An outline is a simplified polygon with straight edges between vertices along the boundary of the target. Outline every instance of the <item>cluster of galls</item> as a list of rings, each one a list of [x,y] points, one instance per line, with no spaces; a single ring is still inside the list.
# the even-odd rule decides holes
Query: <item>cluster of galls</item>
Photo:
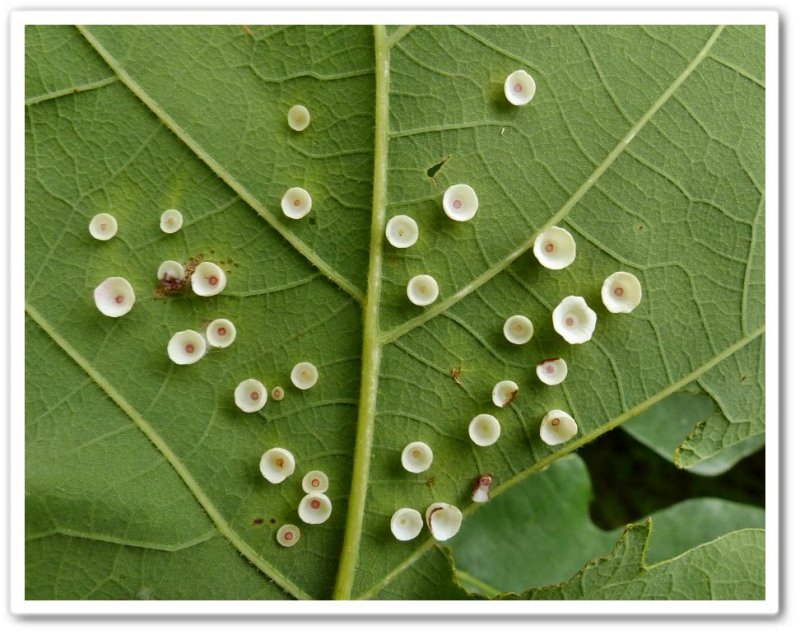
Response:
[[[580,344],[591,340],[598,317],[581,296],[566,296],[552,312],[553,327],[569,344]],[[535,237],[532,248],[533,254],[541,265],[552,270],[561,270],[572,264],[576,256],[576,246],[572,235],[562,227],[550,226]],[[601,291],[602,302],[611,313],[628,313],[641,302],[642,293],[639,281],[632,273],[615,271],[605,279]],[[458,222],[466,222],[474,218],[479,208],[478,196],[470,185],[462,183],[448,187],[442,198],[442,207],[448,218]],[[577,434],[579,428],[574,418],[564,410],[554,409],[546,413],[540,423],[539,435],[542,441],[550,446],[565,443]],[[435,540],[447,540],[459,530],[462,514],[456,507],[446,503],[433,503],[426,511],[425,519]],[[390,218],[385,227],[386,238],[393,247],[407,250],[417,242],[420,232],[416,221],[406,214]],[[501,422],[492,414],[482,413],[471,419],[466,431],[474,444],[480,447],[488,447],[497,442],[501,435]],[[523,106],[533,99],[536,89],[535,81],[525,70],[517,70],[507,77],[504,87],[505,97],[513,106]],[[440,294],[435,277],[421,272],[408,281],[406,291],[409,301],[416,306],[426,307],[435,302]],[[397,540],[406,541],[418,537],[423,525],[422,516],[417,510],[402,507],[391,517],[390,528]],[[433,452],[427,443],[415,441],[406,446],[401,453],[401,463],[406,470],[415,473],[426,471],[433,462]],[[533,338],[534,324],[526,315],[511,315],[503,325],[504,338],[511,344],[524,345]],[[543,384],[550,386],[558,385],[566,379],[568,370],[566,361],[560,357],[551,357],[536,364],[536,375]],[[509,379],[497,382],[492,392],[492,402],[499,408],[505,407],[517,397],[519,386]],[[482,474],[475,481],[472,500],[477,503],[487,503],[493,478],[488,474]]]

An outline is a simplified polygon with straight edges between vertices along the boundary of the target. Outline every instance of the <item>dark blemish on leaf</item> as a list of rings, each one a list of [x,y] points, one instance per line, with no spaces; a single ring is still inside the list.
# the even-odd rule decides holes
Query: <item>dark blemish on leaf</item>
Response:
[[[274,518],[270,518],[269,523],[271,524],[275,524],[277,522],[275,518],[273,517]]]
[[[184,283],[183,279],[180,280],[172,278],[168,278],[166,275],[159,281],[159,285],[156,290],[156,296],[161,297],[168,295],[174,295],[182,290]]]
[[[309,220],[309,224],[313,226],[317,224],[317,222],[316,218],[312,217]]]
[[[431,476],[426,480],[425,484],[428,488],[432,489],[435,483],[435,477]]]
[[[450,157],[450,155],[448,155],[438,163],[428,168],[426,172],[428,177],[433,178],[439,171]]]
[[[252,524],[255,526],[259,526],[264,524],[264,519],[259,517],[253,519]]]
[[[451,369],[450,374],[451,377],[457,385],[462,386],[460,379],[462,370],[460,367],[455,367]]]

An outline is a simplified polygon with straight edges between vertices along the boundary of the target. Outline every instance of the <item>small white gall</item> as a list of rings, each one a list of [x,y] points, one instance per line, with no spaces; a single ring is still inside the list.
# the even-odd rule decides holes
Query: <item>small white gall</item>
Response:
[[[509,74],[505,81],[504,88],[504,92],[507,100],[514,106],[521,106],[529,103],[534,97],[536,90],[536,84],[534,79],[524,70],[520,69]]]
[[[438,284],[432,276],[425,274],[421,274],[411,278],[407,285],[407,296],[412,303],[417,306],[426,306],[431,304],[437,299],[439,292]]]
[[[193,364],[202,359],[206,352],[206,341],[201,334],[193,330],[185,330],[176,333],[171,337],[168,343],[167,350],[170,360],[179,365],[188,365]]]
[[[487,414],[479,414],[471,420],[468,430],[471,439],[477,446],[486,447],[493,445],[499,439],[501,432],[501,426],[498,420],[494,416]]]
[[[473,502],[481,504],[489,501],[490,493],[490,489],[494,478],[489,474],[483,474],[476,479],[471,498]]]
[[[425,443],[418,440],[407,445],[403,450],[401,454],[401,462],[404,469],[412,473],[421,473],[427,470],[431,466],[433,459],[433,453],[430,447]]]
[[[236,329],[233,323],[229,320],[222,318],[218,318],[209,323],[206,330],[206,338],[211,346],[218,348],[225,348],[231,345],[234,341],[236,337]]]
[[[276,386],[272,388],[272,389],[270,394],[275,401],[282,401],[285,396],[285,390],[280,386]]]
[[[287,119],[289,127],[293,130],[299,132],[305,130],[310,123],[311,118],[309,110],[304,105],[296,104],[289,109]]]
[[[174,233],[180,230],[183,224],[183,217],[180,211],[173,209],[168,209],[163,212],[160,218],[160,227],[163,232],[170,234]]]
[[[312,199],[308,191],[300,187],[294,187],[287,190],[281,201],[281,208],[283,212],[288,218],[296,220],[302,219],[311,211],[312,205]]]
[[[385,232],[386,238],[392,246],[399,248],[408,248],[414,245],[418,239],[419,234],[418,225],[414,219],[406,215],[396,215],[389,220],[386,225]]]
[[[264,407],[268,399],[268,393],[266,388],[263,383],[253,378],[249,378],[239,383],[234,392],[234,400],[237,407],[244,412],[248,413],[252,413],[257,411]]]
[[[323,493],[328,490],[329,480],[325,472],[318,470],[312,470],[305,475],[302,481],[302,487],[305,493]]]
[[[89,231],[92,237],[98,240],[105,241],[109,240],[116,235],[118,227],[117,221],[113,215],[106,213],[99,213],[92,218],[89,225]]]
[[[553,325],[556,331],[570,344],[581,344],[590,340],[596,325],[597,315],[587,304],[584,298],[579,296],[566,296],[554,310],[552,316]]]
[[[159,280],[166,282],[177,282],[183,280],[185,274],[185,270],[183,266],[180,262],[173,260],[168,260],[163,262],[162,262],[158,269],[157,275]]]
[[[208,297],[216,295],[224,289],[227,283],[227,278],[223,269],[214,263],[210,262],[202,262],[196,266],[191,278],[192,291],[199,296]]]
[[[510,380],[502,380],[493,387],[492,394],[492,400],[495,405],[499,407],[504,407],[512,402],[517,396],[519,389],[518,385],[514,382]]]
[[[400,541],[407,541],[412,540],[418,536],[422,530],[423,524],[422,516],[417,510],[409,508],[399,508],[393,515],[390,522],[391,531],[395,538]]]
[[[554,226],[545,230],[536,237],[533,247],[533,254],[542,266],[552,270],[559,270],[565,268],[574,262],[576,255],[576,244],[571,234],[566,229]]]
[[[460,528],[462,520],[462,514],[460,510],[454,506],[447,503],[437,502],[430,505],[426,511],[426,518],[427,524],[435,540],[440,541],[445,541],[451,538],[457,534]]]
[[[260,459],[260,470],[263,477],[271,483],[276,484],[280,483],[293,474],[295,470],[295,461],[292,453],[283,448],[275,447],[265,452]]]
[[[313,387],[318,382],[318,370],[312,363],[303,361],[296,364],[291,370],[290,377],[292,384],[299,389],[303,390],[307,390]]]
[[[603,303],[609,312],[614,313],[629,313],[635,309],[641,301],[642,297],[642,291],[640,282],[636,276],[627,272],[620,271],[612,274],[606,278],[602,286],[601,295]]]
[[[298,515],[306,524],[319,524],[323,523],[330,517],[332,510],[332,505],[330,500],[324,493],[310,493],[303,497],[298,506]]]
[[[566,378],[568,370],[566,361],[559,357],[544,360],[537,364],[536,371],[537,377],[544,383],[550,386],[560,384]]]
[[[478,209],[479,204],[477,195],[472,187],[466,184],[456,184],[448,188],[445,192],[443,198],[443,208],[447,216],[452,219],[461,222],[471,220],[475,215]]]
[[[127,314],[132,308],[135,302],[135,294],[133,289],[129,282],[123,277],[109,277],[102,282],[95,288],[93,296],[96,306],[100,312],[107,316],[116,318]]]
[[[556,409],[548,412],[542,420],[540,427],[540,438],[547,444],[552,446],[566,442],[577,434],[577,425],[574,419],[568,414],[561,410]]]
[[[522,345],[530,341],[534,333],[534,326],[530,319],[522,315],[513,315],[506,320],[503,327],[503,332],[505,337],[511,344]]]
[[[291,547],[299,541],[301,534],[300,529],[296,526],[292,524],[284,524],[277,530],[276,539],[279,544],[284,547]]]

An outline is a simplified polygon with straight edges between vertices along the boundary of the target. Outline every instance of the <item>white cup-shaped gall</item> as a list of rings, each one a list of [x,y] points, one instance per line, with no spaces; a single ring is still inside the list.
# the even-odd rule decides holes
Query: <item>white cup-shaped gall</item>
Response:
[[[96,287],[93,295],[96,306],[100,312],[107,316],[116,318],[127,314],[132,308],[135,302],[135,294],[133,288],[125,278],[116,276],[107,278]]]
[[[475,482],[471,498],[473,502],[480,503],[485,503],[489,501],[490,495],[490,491],[493,481],[493,477],[489,473],[483,474],[478,477]]]
[[[225,348],[231,345],[234,341],[236,337],[236,330],[235,326],[230,320],[223,318],[218,318],[209,323],[206,330],[206,338],[211,346],[218,348]]]
[[[183,224],[183,217],[180,211],[173,209],[168,209],[163,212],[160,218],[160,227],[163,232],[170,234],[174,233],[180,230]]]
[[[301,536],[301,533],[298,527],[292,524],[284,524],[277,530],[276,539],[279,544],[284,547],[292,547],[298,542]]]
[[[317,382],[319,377],[317,368],[310,362],[304,361],[296,364],[292,369],[290,375],[290,379],[293,385],[299,389],[303,390],[307,390],[313,387]]]
[[[312,210],[312,198],[308,191],[300,187],[292,187],[286,191],[281,201],[281,208],[285,216],[291,219],[298,220],[306,216]]]
[[[191,283],[194,293],[200,296],[208,297],[216,295],[222,291],[225,287],[227,282],[227,278],[223,269],[214,263],[210,262],[202,262],[196,266],[191,278]]]
[[[193,330],[185,330],[173,334],[168,343],[167,350],[170,360],[176,364],[181,365],[186,365],[193,364],[202,359],[206,352],[206,341],[201,334]]]
[[[431,304],[437,299],[439,292],[438,284],[432,276],[425,274],[421,274],[415,276],[410,279],[407,285],[407,296],[412,303],[417,306],[426,306]]]
[[[283,448],[275,447],[265,452],[261,457],[259,466],[262,476],[272,484],[276,484],[280,483],[293,474],[295,470],[295,460],[291,452]]]
[[[175,282],[183,280],[185,274],[185,270],[183,266],[180,262],[173,260],[166,260],[160,264],[157,272],[158,280],[169,282]]]
[[[504,85],[504,92],[507,100],[514,106],[521,106],[529,103],[534,97],[536,90],[536,84],[534,79],[524,70],[520,69],[509,74],[506,79]]]
[[[427,470],[431,466],[433,459],[433,453],[429,445],[421,441],[415,441],[408,444],[401,453],[401,464],[406,471],[413,473],[421,473]]]
[[[522,315],[513,315],[506,320],[503,327],[503,332],[506,340],[513,344],[522,345],[530,341],[534,333],[534,326],[530,319]]]
[[[435,540],[440,541],[445,541],[451,538],[457,534],[460,528],[462,519],[462,514],[460,510],[454,506],[447,503],[437,502],[432,504],[427,508],[425,516],[429,528]]]
[[[466,184],[457,184],[449,187],[445,192],[443,196],[443,208],[446,215],[452,219],[461,222],[470,220],[474,217],[478,209],[479,204],[477,195],[472,187]]]
[[[391,245],[397,248],[408,248],[414,245],[418,239],[419,233],[418,225],[414,219],[406,215],[396,215],[387,222],[385,230],[385,234],[388,241]]]
[[[576,255],[576,245],[573,237],[568,231],[554,225],[540,233],[535,239],[533,247],[533,254],[542,266],[552,270],[559,270],[565,268],[574,262]]]
[[[302,521],[308,524],[319,524],[323,523],[330,517],[332,510],[332,504],[329,498],[325,494],[316,492],[308,494],[301,499],[298,508],[298,514]]]
[[[579,296],[566,296],[554,310],[552,316],[553,325],[556,331],[570,344],[579,344],[587,342],[591,339],[596,325],[597,315],[587,304],[584,298]]]
[[[489,414],[479,414],[471,420],[468,430],[471,439],[477,446],[486,447],[493,445],[499,439],[501,432],[501,426],[497,418]]]
[[[105,241],[109,240],[116,235],[118,227],[117,221],[114,216],[108,213],[99,213],[92,218],[89,225],[89,231],[92,237],[98,240]]]
[[[318,470],[312,470],[305,475],[302,481],[302,487],[305,493],[323,493],[328,490],[329,480],[327,475],[325,472]]]
[[[492,402],[498,407],[504,407],[512,402],[516,397],[520,388],[514,381],[508,380],[502,380],[493,386],[492,395]]]
[[[399,508],[393,515],[390,522],[391,531],[395,538],[400,541],[407,541],[412,540],[420,534],[424,524],[421,515],[417,510],[409,508]]]
[[[311,122],[311,116],[309,111],[304,105],[296,104],[289,109],[287,117],[288,124],[291,129],[298,132],[305,130]]]
[[[547,444],[552,446],[566,442],[577,434],[577,425],[573,417],[561,410],[556,409],[548,412],[542,420],[540,427],[540,438]]]
[[[536,372],[538,379],[547,385],[557,385],[564,381],[568,373],[568,369],[566,361],[560,358],[552,358],[544,360],[538,363],[536,368]]]
[[[629,313],[635,309],[640,303],[642,298],[642,291],[640,282],[636,276],[630,273],[622,271],[619,271],[612,274],[605,279],[601,291],[601,296],[603,303],[609,312],[614,313]]]
[[[249,413],[257,412],[266,405],[268,398],[268,392],[263,383],[253,378],[249,378],[244,380],[237,385],[234,392],[234,401],[237,407],[244,412]]]

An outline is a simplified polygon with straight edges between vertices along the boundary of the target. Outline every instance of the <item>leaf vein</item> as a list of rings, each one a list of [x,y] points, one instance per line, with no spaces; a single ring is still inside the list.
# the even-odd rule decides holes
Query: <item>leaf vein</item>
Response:
[[[750,334],[741,338],[694,370],[652,396],[595,429],[590,433],[564,445],[558,450],[548,455],[494,488],[493,497],[499,496],[534,473],[543,469],[558,459],[577,450],[603,434],[613,429],[699,378],[761,335],[765,330],[763,326]],[[429,538],[413,552],[373,586],[359,596],[358,599],[368,599],[394,579],[436,544],[433,538]],[[461,511],[466,518],[477,510],[478,504],[473,503]]]
[[[267,562],[230,527],[222,515],[194,478],[186,466],[151,425],[86,358],[81,355],[33,306],[26,302],[25,310],[28,315],[97,385],[131,420],[137,427],[153,444],[178,475],[192,494],[214,523],[219,533],[223,536],[248,560],[276,584],[298,599],[309,599],[311,597]]]
[[[718,26],[711,36],[695,57],[643,115],[584,182],[552,217],[542,225],[542,229],[554,225],[566,216],[626,149],[628,145],[638,133],[653,117],[706,57],[721,33],[724,27]],[[507,255],[451,296],[435,304],[429,309],[386,332],[381,335],[382,343],[388,343],[442,313],[505,270],[512,263],[531,248],[535,239],[535,235],[524,241]]]
[[[78,26],[78,30],[115,73],[126,87],[146,106],[205,164],[280,235],[313,265],[340,288],[350,295],[359,303],[363,303],[364,295],[362,291],[336,271],[332,266],[314,252],[312,248],[285,227],[274,214],[267,209],[254,195],[215,159],[174,119],[135,81],[103,45],[94,36],[88,27]]]

